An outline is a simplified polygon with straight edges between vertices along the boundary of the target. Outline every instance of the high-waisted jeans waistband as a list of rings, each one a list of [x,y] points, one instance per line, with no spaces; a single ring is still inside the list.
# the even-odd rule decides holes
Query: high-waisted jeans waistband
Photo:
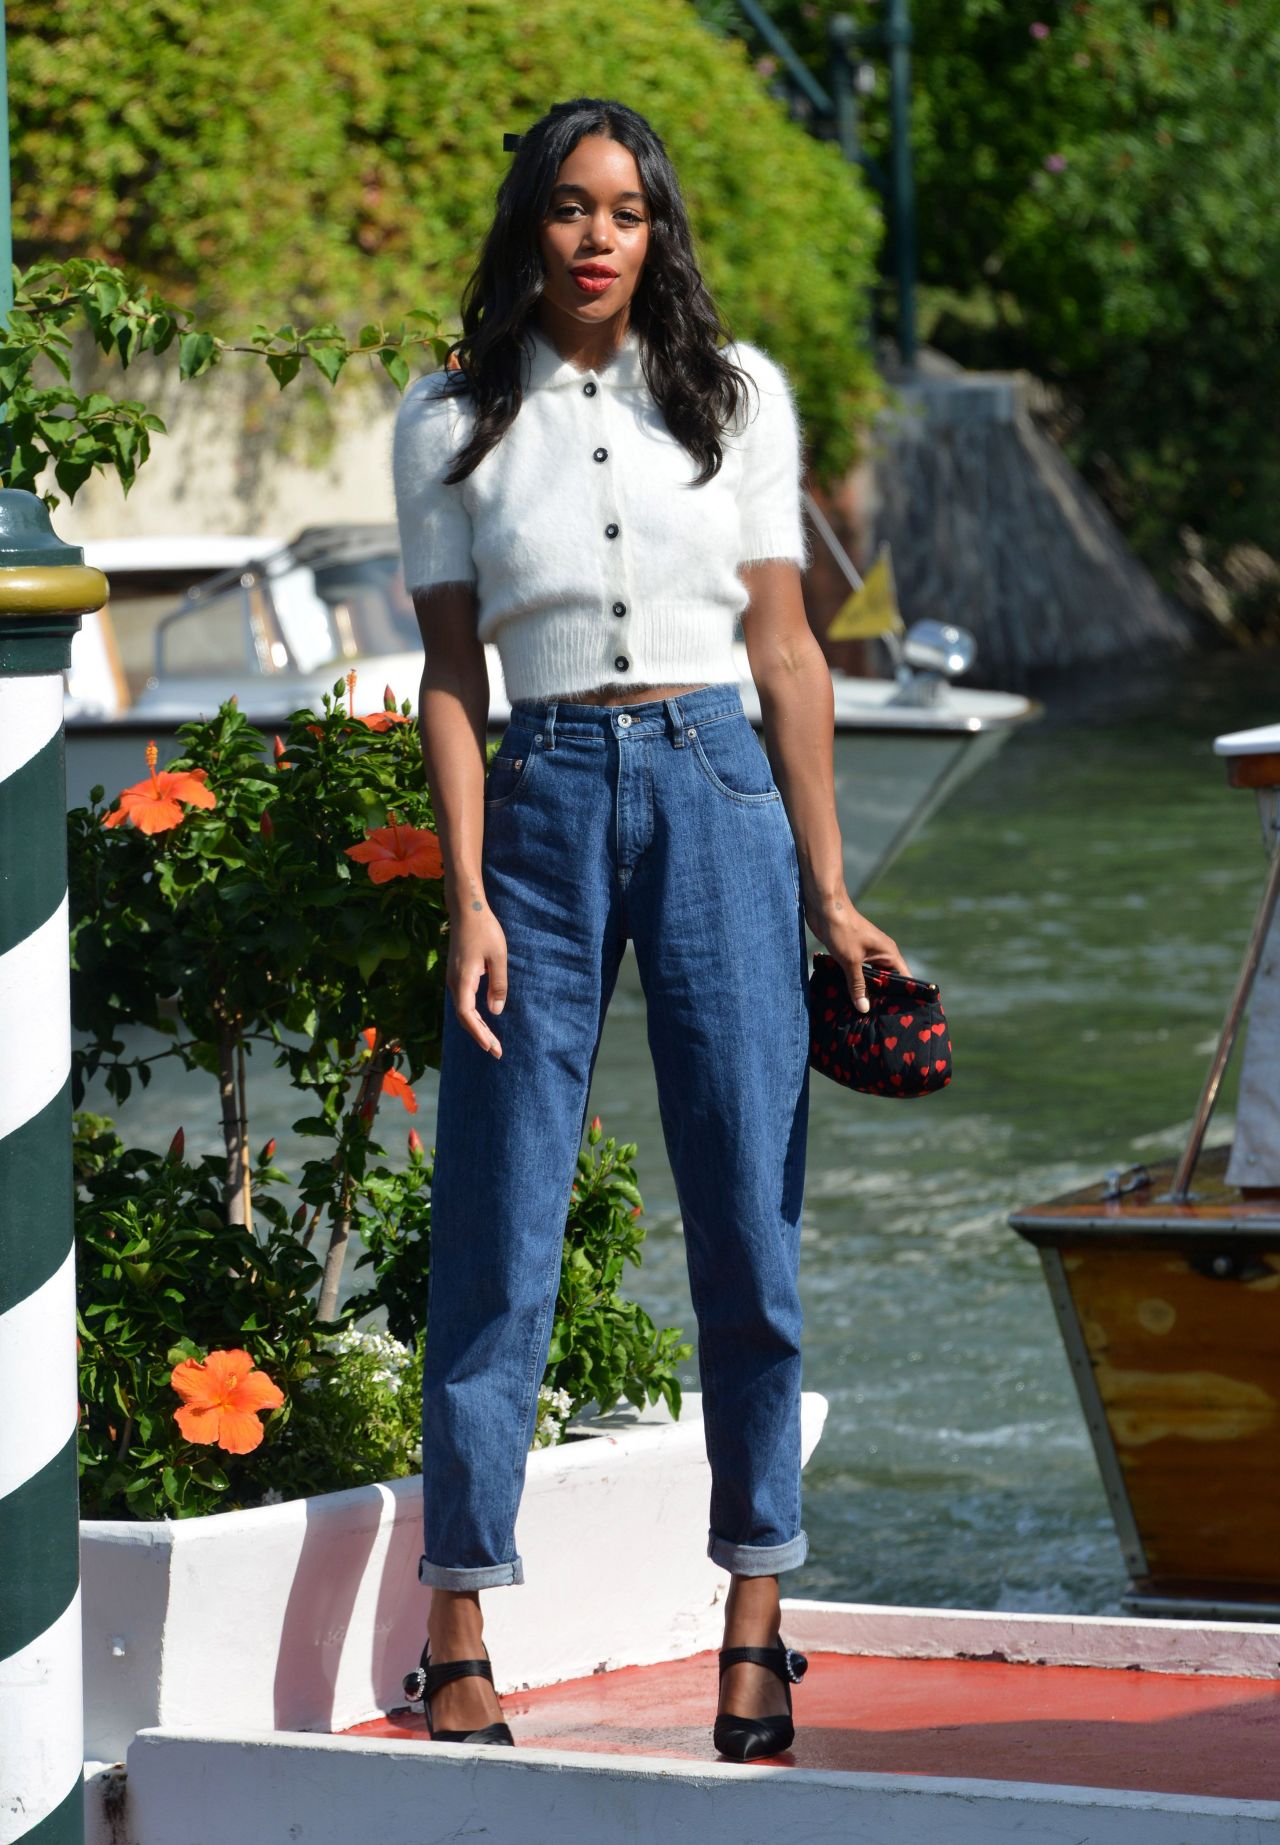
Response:
[[[519,699],[511,702],[512,725],[523,728],[536,728],[542,732],[547,747],[553,748],[557,733],[582,736],[604,732],[668,736],[678,748],[685,742],[689,727],[727,716],[743,716],[744,710],[738,685],[726,682],[707,685],[688,693],[615,705],[599,705],[556,699]]]

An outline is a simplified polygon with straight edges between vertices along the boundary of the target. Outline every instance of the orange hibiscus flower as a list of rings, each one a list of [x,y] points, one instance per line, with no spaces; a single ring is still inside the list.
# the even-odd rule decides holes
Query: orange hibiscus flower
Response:
[[[393,1069],[384,1072],[379,1094],[400,1099],[408,1112],[417,1113],[419,1104],[414,1091],[406,1078],[397,1071]],[[377,1031],[373,1028],[369,1028],[361,1033],[372,1055],[377,1047]]]
[[[390,814],[388,826],[371,830],[363,842],[344,849],[346,855],[361,863],[367,864],[372,882],[380,884],[397,877],[442,878],[443,862],[439,839],[434,832],[400,823]]]
[[[155,834],[176,827],[184,818],[183,803],[206,809],[216,808],[216,797],[206,785],[208,773],[203,769],[157,772],[158,748],[154,741],[147,744],[146,757],[150,774],[148,779],[123,790],[119,797],[119,806],[103,817],[104,827],[115,827],[129,820],[144,833]]]
[[[408,724],[412,722],[411,718],[399,712],[385,710],[358,717],[355,721],[364,725],[372,731],[378,733],[384,733],[397,724]]]
[[[177,1364],[171,1373],[171,1384],[185,1403],[174,1415],[183,1437],[194,1444],[216,1444],[231,1453],[242,1454],[253,1451],[262,1441],[264,1430],[257,1416],[260,1411],[281,1406],[286,1401],[280,1388],[258,1369],[249,1353],[235,1349],[211,1352],[203,1362],[187,1359]]]

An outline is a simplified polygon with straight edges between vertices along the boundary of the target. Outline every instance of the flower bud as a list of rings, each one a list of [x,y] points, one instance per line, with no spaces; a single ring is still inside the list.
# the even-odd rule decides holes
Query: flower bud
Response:
[[[408,1147],[411,1157],[416,1160],[422,1157],[424,1150],[424,1144],[420,1135],[416,1128],[412,1128],[408,1136]]]
[[[591,1120],[588,1136],[589,1143],[594,1146],[601,1137],[602,1128],[600,1115],[596,1114]]]
[[[166,1160],[180,1161],[184,1158],[185,1142],[184,1128],[180,1125],[173,1136],[166,1154]]]
[[[292,1229],[296,1232],[301,1231],[305,1226],[309,1212],[305,1203],[298,1206],[292,1218]]]
[[[394,693],[389,683],[384,687],[383,702],[383,707],[386,712],[395,712],[397,708]]]
[[[274,1157],[277,1143],[275,1137],[271,1137],[262,1148],[259,1158],[260,1164],[270,1164]]]
[[[275,760],[279,765],[285,754],[285,744],[278,732],[274,737],[273,748]]]
[[[274,835],[275,829],[269,810],[264,809],[260,817],[259,824],[260,833],[264,841],[270,842]]]

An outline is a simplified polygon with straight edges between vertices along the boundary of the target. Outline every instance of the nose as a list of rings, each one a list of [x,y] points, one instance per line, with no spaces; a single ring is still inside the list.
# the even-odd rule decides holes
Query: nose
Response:
[[[584,238],[591,246],[594,253],[610,250],[612,243],[612,219],[606,210],[603,209],[589,220],[584,227]]]

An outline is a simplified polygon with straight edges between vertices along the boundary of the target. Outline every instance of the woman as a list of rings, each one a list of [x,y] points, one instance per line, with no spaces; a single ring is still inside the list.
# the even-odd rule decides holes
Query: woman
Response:
[[[800,1516],[798,1249],[808,1105],[805,920],[842,965],[862,1010],[864,959],[907,970],[894,942],[860,915],[845,892],[833,787],[831,679],[801,600],[800,431],[785,374],[757,347],[720,348],[721,321],[699,275],[678,182],[661,141],[643,118],[621,104],[583,99],[557,105],[521,138],[463,306],[463,332],[445,368],[410,387],[396,420],[394,474],[404,565],[427,649],[420,707],[424,753],[444,856],[450,943],[436,1138],[423,1430],[424,1544],[419,1579],[432,1588],[427,1647],[405,1690],[422,1697],[433,1736],[509,1743],[483,1643],[479,1591],[524,1580],[513,1532],[550,1335],[564,1229],[601,1029],[626,939],[632,941],[644,990],[663,1124],[687,1238],[712,1486],[709,1554],[730,1573],[716,1748],[739,1761],[788,1746],[795,1656],[779,1645],[779,1576],[807,1554]],[[513,714],[486,781],[487,640],[497,644]],[[730,643],[738,616],[760,698],[769,754],[744,716]]]

